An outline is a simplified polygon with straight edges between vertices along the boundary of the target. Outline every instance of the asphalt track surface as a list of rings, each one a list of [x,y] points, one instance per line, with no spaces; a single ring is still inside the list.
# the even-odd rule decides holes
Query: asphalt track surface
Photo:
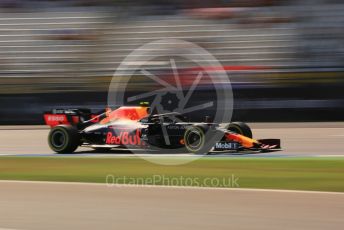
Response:
[[[283,151],[268,153],[223,153],[214,156],[226,156],[230,157],[235,156],[250,157],[254,156],[261,157],[293,157],[322,156],[330,156],[339,157],[344,156],[344,122],[327,122],[323,123],[249,123],[253,130],[254,138],[281,138]],[[0,155],[33,156],[58,156],[49,149],[47,142],[47,138],[49,130],[47,126],[0,126]],[[115,150],[109,153],[96,153],[88,148],[78,148],[76,156],[106,157],[127,156],[135,156],[126,151],[121,151]],[[148,154],[148,156],[160,156],[155,152],[154,154]],[[186,154],[178,154],[192,157],[192,155]]]
[[[11,229],[158,229],[176,229],[181,230],[200,229],[262,229],[266,230],[289,229],[315,230],[320,229],[341,229],[344,225],[344,193],[332,193],[289,191],[246,190],[236,189],[156,187],[119,186],[109,187],[103,184],[24,182],[10,182],[0,181],[0,228]]]
[[[342,229],[344,225],[344,193],[289,191],[274,191],[246,189],[189,188],[126,186],[117,186],[110,187],[103,184],[68,183],[55,182],[34,182],[0,181],[0,229],[143,229],[248,229],[305,229]],[[255,138],[281,138],[284,150],[276,153],[243,154],[227,153],[219,156],[237,157],[241,156],[274,157],[343,156],[344,138],[344,123],[259,123],[251,124]],[[29,156],[60,156],[53,153],[47,145],[47,135],[49,131],[46,127],[39,126],[29,127],[11,127],[1,126],[0,131],[0,155]],[[95,153],[86,149],[80,148],[77,157],[100,157],[133,156],[132,154],[115,151],[107,154]]]

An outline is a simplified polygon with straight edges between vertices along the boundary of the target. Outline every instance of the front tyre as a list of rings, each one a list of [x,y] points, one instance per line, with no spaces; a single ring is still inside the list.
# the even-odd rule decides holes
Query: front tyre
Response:
[[[246,123],[242,122],[233,122],[229,124],[226,127],[227,130],[231,131],[236,133],[247,137],[252,138],[252,131],[248,125]]]
[[[77,129],[71,126],[67,125],[60,125],[51,129],[51,130],[48,137],[48,141],[50,148],[54,151],[58,153],[72,153],[78,148],[80,141],[80,137]]]
[[[196,154],[208,154],[211,148],[207,145],[206,140],[205,129],[204,131],[203,127],[197,126],[191,126],[185,131],[184,136],[185,148],[186,148],[188,152]]]

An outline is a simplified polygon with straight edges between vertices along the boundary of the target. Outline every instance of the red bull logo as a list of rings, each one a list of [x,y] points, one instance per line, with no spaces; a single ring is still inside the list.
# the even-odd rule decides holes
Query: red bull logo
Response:
[[[138,130],[135,131],[137,132],[122,131],[118,134],[120,135],[114,135],[114,133],[110,132],[107,133],[106,138],[106,144],[113,145],[144,145],[144,144],[141,140],[140,135],[140,131]]]

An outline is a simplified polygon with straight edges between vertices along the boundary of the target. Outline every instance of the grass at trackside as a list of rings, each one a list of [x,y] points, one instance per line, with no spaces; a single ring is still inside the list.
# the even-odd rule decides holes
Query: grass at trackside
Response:
[[[344,192],[344,158],[286,158],[282,159],[270,158],[203,158],[184,165],[171,166],[159,165],[151,163],[139,158],[90,158],[68,157],[0,157],[0,180],[24,180],[47,181],[88,182],[106,183],[106,175],[110,183],[116,178],[116,183],[134,183],[199,186],[229,187],[254,188],[285,189],[328,191],[335,191]]]

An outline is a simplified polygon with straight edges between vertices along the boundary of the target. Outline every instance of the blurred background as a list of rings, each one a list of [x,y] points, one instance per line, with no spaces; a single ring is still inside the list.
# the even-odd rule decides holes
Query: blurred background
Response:
[[[103,109],[107,103],[107,91],[114,72],[123,59],[135,49],[149,42],[159,39],[171,38],[182,39],[196,44],[204,48],[218,59],[227,71],[232,83],[234,98],[234,111],[233,120],[254,121],[325,121],[344,120],[344,2],[337,0],[258,0],[254,1],[226,0],[219,1],[173,0],[160,1],[152,0],[129,1],[117,0],[0,0],[0,124],[43,124],[42,113],[53,108],[69,108],[86,107],[96,110]],[[181,71],[194,67],[193,63],[182,61],[176,63]],[[162,72],[167,71],[167,66],[158,62],[152,69]],[[144,81],[136,85],[141,88]],[[132,91],[137,86],[133,83]]]

